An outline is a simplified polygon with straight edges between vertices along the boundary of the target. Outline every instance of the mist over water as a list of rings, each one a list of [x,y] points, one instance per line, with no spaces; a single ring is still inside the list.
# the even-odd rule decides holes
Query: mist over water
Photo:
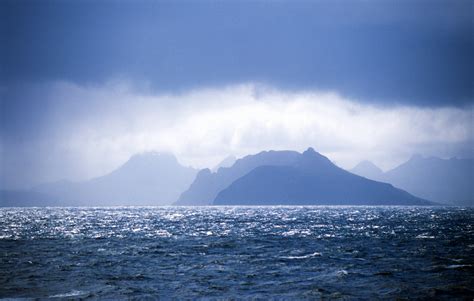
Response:
[[[0,208],[0,297],[103,298],[139,298],[149,296],[169,298],[248,298],[265,299],[273,297],[296,299],[340,298],[344,299],[405,298],[472,298],[474,283],[474,209],[451,207],[341,207],[312,206],[297,207],[276,206],[272,207],[133,207],[109,208]]]

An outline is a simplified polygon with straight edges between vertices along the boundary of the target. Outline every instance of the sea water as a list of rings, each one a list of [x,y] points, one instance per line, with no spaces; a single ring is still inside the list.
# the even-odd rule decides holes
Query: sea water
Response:
[[[276,207],[128,207],[104,208],[0,208],[0,298],[142,299],[147,298],[263,299],[388,299],[405,298],[470,299],[474,298],[474,209],[445,207]]]

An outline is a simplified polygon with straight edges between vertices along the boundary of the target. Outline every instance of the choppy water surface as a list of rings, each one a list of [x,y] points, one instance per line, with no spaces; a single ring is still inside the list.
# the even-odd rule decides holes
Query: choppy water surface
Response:
[[[474,210],[461,208],[365,207],[155,207],[134,208],[0,208],[0,297],[80,298],[115,299],[150,297],[175,298],[241,298],[266,299],[273,297],[284,299],[332,299],[457,298],[461,299],[474,297]]]

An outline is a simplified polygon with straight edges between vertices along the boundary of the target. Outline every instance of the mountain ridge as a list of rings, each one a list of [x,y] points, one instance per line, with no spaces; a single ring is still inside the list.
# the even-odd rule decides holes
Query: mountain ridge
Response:
[[[468,206],[474,206],[474,185],[471,183],[474,178],[474,159],[468,158],[464,159],[456,158],[444,159],[436,157],[424,157],[419,154],[415,154],[406,161],[390,170],[378,175],[366,175],[362,171],[360,175],[366,176],[371,179],[390,183],[420,197],[446,204]],[[350,170],[356,173],[361,172],[354,169]]]
[[[214,174],[208,169],[201,170],[194,181],[188,189],[181,194],[179,198],[174,204],[177,205],[211,205],[214,199],[221,190],[225,188],[238,178],[244,175],[253,169],[263,164],[280,165],[286,165],[294,161],[299,153],[295,151],[262,151],[254,155],[248,155],[240,159],[236,160],[232,166],[227,168],[219,168]]]
[[[168,205],[175,201],[183,190],[187,188],[194,178],[197,172],[194,168],[182,166],[173,154],[153,152],[144,152],[132,156],[125,162],[110,173],[81,182],[61,181],[39,185],[30,190],[31,193],[39,193],[50,196],[51,200],[41,203],[48,204],[52,203],[64,206],[105,206],[128,205]],[[8,202],[3,199],[3,203]]]
[[[233,182],[230,186],[219,192],[214,201],[213,205],[432,205],[433,203],[410,194],[389,184],[370,180],[351,173],[335,165],[326,157],[310,148],[298,156],[295,164],[284,166],[274,166],[264,165],[257,167],[242,177]]]

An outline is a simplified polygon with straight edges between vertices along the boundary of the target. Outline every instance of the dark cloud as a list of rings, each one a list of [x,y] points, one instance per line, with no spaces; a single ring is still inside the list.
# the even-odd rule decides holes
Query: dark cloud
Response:
[[[161,112],[186,103],[192,110],[205,112],[209,103],[222,96],[221,105],[230,107],[240,101],[234,94],[246,97],[253,93],[241,95],[232,89],[227,93],[224,87],[244,83],[261,83],[293,96],[304,91],[332,91],[369,111],[364,119],[370,119],[370,107],[357,102],[376,103],[375,107],[393,111],[396,124],[412,134],[413,128],[403,126],[414,120],[422,122],[420,133],[431,132],[427,141],[413,146],[399,137],[389,137],[399,148],[386,156],[408,156],[414,151],[435,155],[472,154],[472,121],[468,124],[466,114],[472,114],[473,96],[473,52],[472,1],[151,1],[30,1],[0,0],[0,187],[26,187],[36,183],[64,178],[77,179],[102,174],[135,151],[170,147],[162,141],[191,141],[186,125],[195,128],[194,120],[188,124],[173,124],[180,117]],[[259,137],[252,127],[246,139],[258,142],[270,140],[280,142],[286,148],[306,148],[309,141],[335,141],[330,125],[313,136],[311,130],[304,134],[301,144],[295,144],[292,136],[282,140],[281,128],[262,130]],[[407,114],[393,105],[400,103],[413,110],[410,121],[396,123]],[[428,114],[433,106],[436,117],[422,119],[418,113]],[[386,121],[385,116],[370,124],[369,130]],[[210,87],[222,92],[206,95],[203,88]],[[346,151],[351,155],[355,148],[342,139],[341,145],[351,149]],[[361,134],[359,143],[364,144],[363,138],[373,136],[370,130]],[[222,146],[228,145],[228,133],[221,133]],[[145,106],[136,100],[145,95],[150,102]],[[205,94],[204,98],[195,97],[190,88]],[[454,135],[447,138],[441,135],[452,128]],[[327,107],[338,106],[337,101],[328,100]],[[186,135],[178,139],[174,127]],[[253,150],[275,147],[261,144]],[[339,119],[342,109],[329,119]],[[227,156],[223,151],[208,156]],[[165,120],[175,127],[161,126]],[[212,133],[214,127],[201,126]],[[263,118],[252,115],[256,123]],[[336,152],[335,146],[328,147],[329,151]],[[196,103],[187,103],[193,96]],[[451,116],[448,122],[442,116]]]
[[[422,105],[461,105],[472,101],[473,68],[472,1],[409,1],[294,2],[138,1],[97,2],[87,1],[1,1],[1,70],[0,79],[6,86],[12,82],[31,81],[64,80],[82,84],[104,82],[116,76],[149,81],[153,89],[164,91],[176,91],[195,87],[254,81],[263,82],[286,89],[311,89],[334,90],[349,97],[392,104],[400,102]]]

